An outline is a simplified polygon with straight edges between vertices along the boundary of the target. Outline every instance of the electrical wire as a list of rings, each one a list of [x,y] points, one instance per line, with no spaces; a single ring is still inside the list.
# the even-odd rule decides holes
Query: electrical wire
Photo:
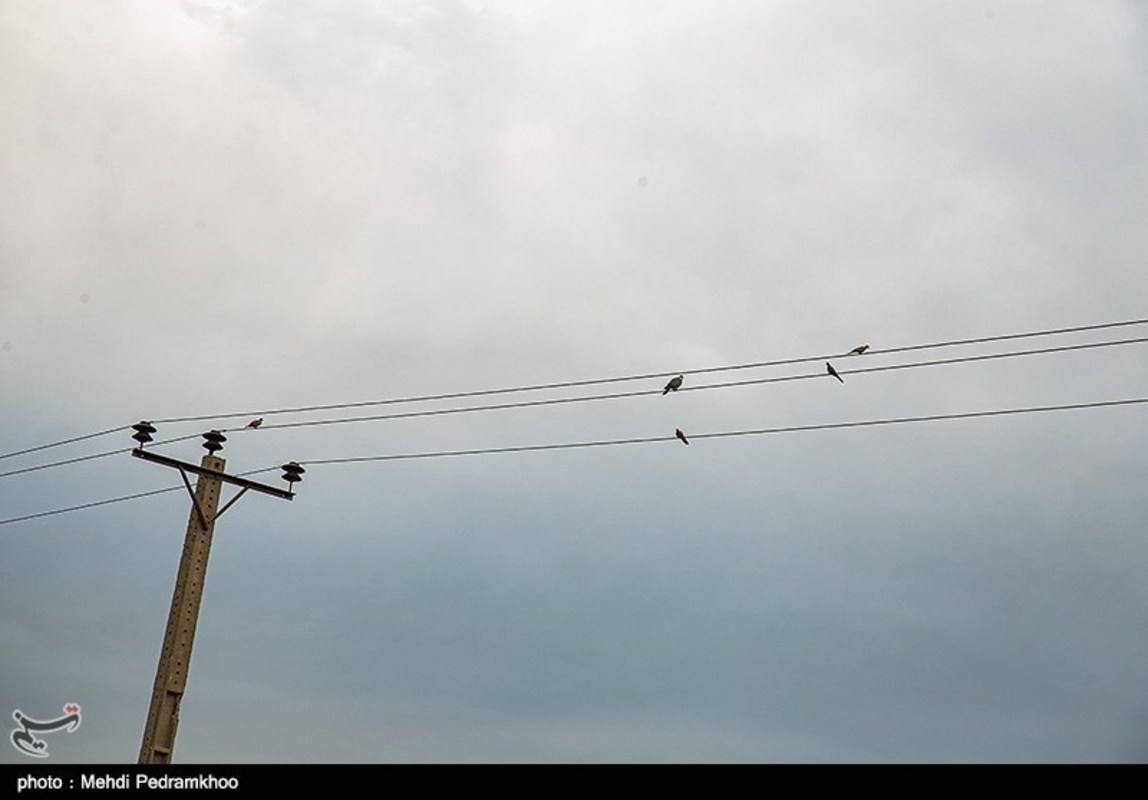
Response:
[[[267,424],[261,426],[261,430],[289,429],[448,415],[484,411],[517,409],[637,397],[663,394],[661,389],[645,389],[633,391],[449,408],[401,412],[386,414]],[[842,375],[851,375],[1010,358],[1093,349],[1131,344],[1148,343],[1148,336],[1130,339],[1060,346],[887,365],[836,370]],[[804,373],[681,387],[680,392],[720,389],[824,378],[827,373],[819,371],[811,373]],[[129,447],[1,472],[0,479],[110,456],[130,451]],[[198,438],[199,433],[167,439],[154,443],[152,447]],[[243,427],[224,429],[228,433],[248,430]]]
[[[369,422],[435,416],[482,411],[514,409],[636,397],[662,394],[662,389],[646,389],[635,391],[484,405],[402,412],[387,414],[282,423],[263,424],[261,430],[288,429],[360,422]],[[1036,349],[898,364],[836,370],[842,375],[892,371],[906,369],[1054,353],[1130,344],[1148,343],[1148,336],[1133,339]],[[828,373],[820,371],[816,372],[681,387],[678,392],[695,391],[777,383],[811,379],[823,379]],[[244,430],[243,428],[225,429],[231,432]]]
[[[184,485],[180,485],[91,502],[69,507],[35,513],[17,517],[0,520],[0,525],[8,524],[41,518],[133,500],[186,489]],[[277,470],[280,467],[268,467],[237,474],[241,477]]]
[[[204,415],[165,418],[153,420],[153,424],[171,424],[197,421],[220,420],[254,416],[269,416],[444,400],[600,385],[666,377],[667,371],[611,377],[397,398]],[[866,356],[880,355],[1092,331],[1148,324],[1148,318],[943,341],[869,350]],[[267,429],[358,421],[369,421],[441,414],[587,401],[654,394],[655,389],[590,396],[407,413],[299,423],[281,423],[262,426]],[[780,359],[715,367],[699,368],[680,371],[682,375],[697,375],[805,363],[847,356],[839,354]],[[2,454],[1,460],[91,439],[127,430],[131,426],[119,426]],[[108,456],[122,451],[117,450],[1,473],[0,478]],[[817,376],[804,375],[687,387],[684,391],[803,379]],[[882,368],[848,370],[852,373],[878,371]],[[906,368],[919,365],[898,365],[884,369]],[[169,440],[160,444],[184,440],[195,435]],[[1107,346],[1111,343],[1102,343],[1078,347]],[[1128,340],[1110,344],[1121,344],[1144,340]],[[957,363],[953,360],[935,363]]]
[[[126,447],[98,453],[37,465],[0,472],[0,478],[8,477],[82,462],[129,452],[134,448]],[[175,443],[197,438],[202,434],[192,434],[153,442],[151,447]],[[129,425],[116,430],[130,429]]]
[[[181,485],[161,489],[97,501],[69,507],[36,513],[0,520],[0,525],[26,521],[111,504],[160,494],[184,489],[185,487]]]
[[[570,388],[663,378],[671,374],[696,375],[805,363],[843,357],[844,353],[781,359],[713,367],[645,373],[605,378],[578,380],[397,398],[281,408],[219,414],[176,417],[153,420],[155,424],[165,424],[247,417],[268,416],[397,404],[403,404],[495,395]],[[1042,330],[1030,332],[941,341],[932,343],[868,350],[867,355],[888,354],[1072,333],[1148,324],[1148,318]]]
[[[962,412],[834,423],[823,423],[707,433],[691,433],[688,438],[696,440],[885,426],[901,424],[955,420],[1137,405],[1148,403],[1148,397],[968,412]],[[656,436],[594,441],[484,448],[462,450],[303,460],[296,463],[312,466],[439,458],[448,457],[589,448],[676,441],[677,436]],[[184,488],[176,486],[0,520],[0,526],[166,493]],[[280,467],[267,467],[240,473],[245,476],[277,470]]]
[[[27,454],[99,437],[127,430],[131,427],[124,425],[49,443],[3,454],[0,454],[0,460]]]
[[[804,432],[948,420],[1121,406],[1148,403],[1148,397],[1131,399],[972,412],[966,412],[835,423],[826,423],[710,433],[690,433],[689,439],[697,440],[798,432]],[[297,463],[308,466],[385,461],[421,459],[458,456],[571,449],[676,441],[676,435],[658,436],[570,443],[516,446],[373,456],[302,460]]]

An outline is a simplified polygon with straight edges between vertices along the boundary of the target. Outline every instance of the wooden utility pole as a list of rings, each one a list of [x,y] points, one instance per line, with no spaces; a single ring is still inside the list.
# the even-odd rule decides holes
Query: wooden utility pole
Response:
[[[185,689],[216,520],[249,489],[291,500],[294,492],[268,486],[224,473],[226,460],[216,455],[226,437],[216,430],[204,435],[208,452],[198,466],[144,451],[143,446],[155,431],[151,424],[142,422],[135,426],[140,447],[132,451],[133,456],[178,469],[191,496],[192,506],[140,751],[139,764],[171,764],[179,718],[180,705]],[[282,467],[289,487],[301,479],[302,467],[293,462]],[[238,485],[241,489],[222,509],[218,511],[223,483]],[[187,476],[189,472],[198,476],[194,491]]]

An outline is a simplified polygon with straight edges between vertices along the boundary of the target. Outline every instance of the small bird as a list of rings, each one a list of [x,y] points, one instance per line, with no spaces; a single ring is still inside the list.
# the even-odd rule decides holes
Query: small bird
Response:
[[[844,381],[832,365],[827,361],[826,364],[828,374],[834,377],[843,384]]]
[[[865,353],[869,348],[869,344],[862,344],[852,349],[849,353],[849,355],[859,355]]]
[[[263,421],[262,417],[253,420],[247,424],[247,428],[257,429],[262,425]]]
[[[684,444],[689,445],[689,441],[683,432],[680,428],[676,428],[675,433],[676,437],[681,440]]]
[[[671,391],[676,391],[683,385],[684,376],[680,374],[670,380],[666,385],[663,391],[663,395],[664,395]]]

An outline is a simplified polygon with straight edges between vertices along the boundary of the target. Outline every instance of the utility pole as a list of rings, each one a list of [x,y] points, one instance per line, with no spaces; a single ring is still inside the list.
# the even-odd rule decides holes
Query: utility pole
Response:
[[[244,493],[251,489],[292,501],[294,492],[261,484],[224,473],[226,460],[216,455],[226,437],[216,430],[203,435],[208,452],[198,466],[145,451],[142,446],[151,440],[155,428],[145,421],[133,426],[140,446],[132,451],[133,456],[178,469],[193,501],[139,756],[139,764],[171,764],[180,706],[185,689],[215,523]],[[289,488],[301,479],[302,467],[294,461],[282,467]],[[222,509],[218,511],[223,483],[237,485],[241,489]],[[188,478],[188,472],[198,475],[194,491]]]

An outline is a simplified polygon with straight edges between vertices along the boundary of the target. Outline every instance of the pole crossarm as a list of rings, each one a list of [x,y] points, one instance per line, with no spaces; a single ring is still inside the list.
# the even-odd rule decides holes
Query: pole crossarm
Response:
[[[216,479],[222,482],[238,486],[245,490],[252,490],[288,500],[293,500],[294,494],[290,491],[281,489],[209,469],[137,448],[132,450],[133,456],[191,473]]]

